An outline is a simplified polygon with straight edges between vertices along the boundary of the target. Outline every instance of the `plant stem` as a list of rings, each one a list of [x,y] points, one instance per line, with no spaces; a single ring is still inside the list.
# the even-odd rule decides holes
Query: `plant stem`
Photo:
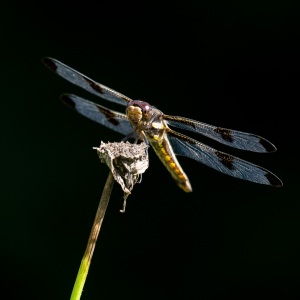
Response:
[[[94,221],[85,251],[81,262],[73,289],[70,300],[79,300],[81,296],[82,292],[86,279],[97,240],[101,227],[104,217],[109,201],[114,182],[114,178],[111,171],[110,171],[105,185],[102,194],[96,214]]]

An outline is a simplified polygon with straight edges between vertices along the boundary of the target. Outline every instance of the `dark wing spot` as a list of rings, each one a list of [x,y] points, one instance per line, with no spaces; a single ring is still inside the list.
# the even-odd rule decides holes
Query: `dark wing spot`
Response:
[[[75,109],[76,107],[76,103],[66,94],[64,94],[60,96],[60,100],[67,106],[72,109]]]
[[[218,127],[217,127],[213,130],[217,133],[221,135],[222,139],[224,139],[224,140],[229,142],[233,142],[233,138],[232,137],[231,132],[230,130]]]
[[[262,138],[260,138],[259,143],[265,148],[266,152],[274,152],[276,151],[276,147],[273,144]]]
[[[103,91],[103,90],[100,85],[96,83],[85,77],[84,78],[87,83],[88,81],[88,83],[92,89],[101,94],[105,93]]]
[[[265,175],[265,176],[268,180],[270,184],[270,185],[278,187],[281,187],[283,184],[281,180],[273,174],[269,172],[268,171]]]
[[[54,72],[56,72],[57,66],[53,61],[52,59],[46,57],[42,59],[42,61],[48,68]]]
[[[233,159],[233,157],[227,154],[217,151],[215,151],[215,153],[219,159],[220,162],[226,167],[230,170],[234,170]]]
[[[120,122],[115,118],[115,114],[108,110],[103,108],[103,107],[96,106],[100,113],[101,112],[107,119],[107,120],[115,126],[118,126]]]

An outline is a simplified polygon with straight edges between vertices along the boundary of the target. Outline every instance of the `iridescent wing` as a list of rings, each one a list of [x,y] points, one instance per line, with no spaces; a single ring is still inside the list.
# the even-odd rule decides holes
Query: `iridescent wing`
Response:
[[[283,185],[282,184],[281,180],[275,175],[266,169],[236,157],[214,149],[191,138],[168,128],[167,130],[169,139],[173,149],[176,155],[185,156],[201,163],[218,171],[234,177],[254,182],[278,187]]]
[[[82,88],[91,93],[104,99],[124,106],[128,104],[132,99],[103,85],[98,83],[77,71],[57,60],[49,57],[46,57],[41,60],[48,68],[54,72],[68,81]]]
[[[253,134],[209,125],[201,122],[186,118],[175,116],[164,115],[164,119],[166,120],[168,125],[178,128],[201,134],[228,146],[240,149],[254,152],[267,153],[276,151],[276,147],[270,142],[264,138]]]
[[[105,107],[82,98],[75,95],[69,94],[63,94],[60,98],[63,103],[70,108],[76,111],[80,114],[106,127],[126,136],[130,134],[133,130],[133,129],[126,115],[106,108]]]

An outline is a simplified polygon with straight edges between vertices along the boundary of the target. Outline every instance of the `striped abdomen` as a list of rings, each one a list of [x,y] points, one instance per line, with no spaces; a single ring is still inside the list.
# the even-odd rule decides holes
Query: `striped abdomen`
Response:
[[[188,178],[182,169],[173,151],[169,141],[165,134],[163,138],[159,135],[150,135],[145,132],[148,140],[155,152],[167,169],[169,171],[179,187],[183,189],[186,192],[191,192],[192,188]]]

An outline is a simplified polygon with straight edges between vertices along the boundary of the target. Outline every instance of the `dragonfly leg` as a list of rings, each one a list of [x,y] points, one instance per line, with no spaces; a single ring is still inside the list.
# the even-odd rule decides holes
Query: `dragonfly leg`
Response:
[[[133,138],[133,134],[134,135],[136,131],[134,130],[131,132],[123,138],[122,139],[121,141],[125,142],[126,141],[130,139],[132,136]]]

